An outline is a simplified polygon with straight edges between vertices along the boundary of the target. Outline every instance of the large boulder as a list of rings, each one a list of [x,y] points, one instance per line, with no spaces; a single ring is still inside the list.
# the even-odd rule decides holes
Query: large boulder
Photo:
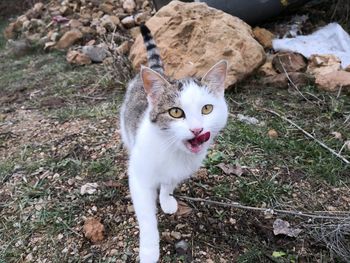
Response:
[[[226,59],[229,63],[227,86],[232,85],[250,74],[262,64],[265,59],[265,55],[263,47],[254,39],[251,27],[240,19],[213,8],[208,7],[205,3],[185,3],[178,1],[172,1],[166,6],[160,9],[146,24],[150,29],[160,50],[162,58],[164,62],[166,75],[175,78],[180,78],[191,75],[202,76],[217,62],[222,59]],[[130,50],[130,58],[135,68],[139,68],[141,64],[146,65],[146,52],[142,38],[139,34]]]

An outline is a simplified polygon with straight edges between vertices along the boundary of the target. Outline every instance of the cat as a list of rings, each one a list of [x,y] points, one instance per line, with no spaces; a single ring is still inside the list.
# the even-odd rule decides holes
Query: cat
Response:
[[[145,25],[141,25],[141,32],[147,51],[148,67],[142,66],[139,74],[129,83],[121,109],[120,118],[120,124],[122,140],[129,153],[129,160],[128,171],[130,191],[139,226],[140,244],[139,255],[141,263],[153,263],[159,261],[159,235],[156,215],[157,211],[156,202],[159,189],[159,199],[161,208],[164,213],[171,214],[175,213],[178,207],[176,199],[172,195],[174,189],[179,183],[188,178],[199,169],[208,149],[214,138],[226,124],[228,113],[227,105],[224,98],[225,82],[227,71],[227,62],[223,60],[214,65],[204,76],[201,80],[190,77],[178,80],[171,80],[164,75],[164,70],[159,51],[149,29]]]

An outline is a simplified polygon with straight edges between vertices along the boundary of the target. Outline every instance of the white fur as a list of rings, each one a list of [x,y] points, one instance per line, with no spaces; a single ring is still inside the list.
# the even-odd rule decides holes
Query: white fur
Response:
[[[157,190],[160,189],[159,198],[162,210],[166,213],[175,213],[177,209],[177,203],[174,197],[170,196],[173,192],[174,188],[182,181],[190,177],[200,166],[210,144],[221,129],[225,126],[228,114],[227,106],[224,99],[223,92],[218,94],[212,93],[205,89],[199,87],[193,82],[189,82],[181,93],[180,100],[181,106],[187,117],[183,119],[174,119],[169,130],[161,130],[154,124],[150,122],[149,117],[150,107],[147,111],[137,132],[134,144],[130,142],[130,137],[122,128],[122,137],[127,139],[130,148],[129,175],[129,182],[131,194],[140,229],[140,259],[141,263],[153,263],[158,261],[159,257],[159,235],[157,225],[156,213],[157,211],[156,206]],[[199,153],[195,154],[189,151],[184,145],[184,141],[194,138],[190,129],[203,128],[203,132],[211,131],[211,136],[209,141],[205,142],[202,149]],[[214,106],[212,112],[207,115],[202,115],[201,111],[203,106],[210,103]]]

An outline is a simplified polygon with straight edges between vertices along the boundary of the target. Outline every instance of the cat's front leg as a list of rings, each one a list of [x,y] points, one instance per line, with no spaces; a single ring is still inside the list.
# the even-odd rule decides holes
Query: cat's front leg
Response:
[[[129,181],[129,185],[133,203],[139,225],[140,237],[140,263],[154,263],[158,262],[159,258],[159,234],[157,226],[156,209],[156,205],[157,189],[153,187],[145,185],[145,183],[140,182],[137,177],[130,174]]]
[[[160,203],[160,205],[164,213],[169,214],[173,214],[176,212],[178,207],[176,199],[172,196],[170,195],[174,193],[173,192],[176,186],[175,184],[161,184],[159,197]]]

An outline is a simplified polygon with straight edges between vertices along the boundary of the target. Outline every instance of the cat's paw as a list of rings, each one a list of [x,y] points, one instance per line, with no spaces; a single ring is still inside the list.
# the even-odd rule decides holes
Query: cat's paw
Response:
[[[144,247],[142,248],[141,246],[140,251],[140,263],[154,263],[158,262],[159,258],[159,251],[158,247],[154,247],[150,248]]]
[[[160,199],[160,204],[162,209],[164,213],[169,214],[173,214],[177,211],[178,207],[178,206],[177,202],[175,198],[171,196],[168,197]]]

